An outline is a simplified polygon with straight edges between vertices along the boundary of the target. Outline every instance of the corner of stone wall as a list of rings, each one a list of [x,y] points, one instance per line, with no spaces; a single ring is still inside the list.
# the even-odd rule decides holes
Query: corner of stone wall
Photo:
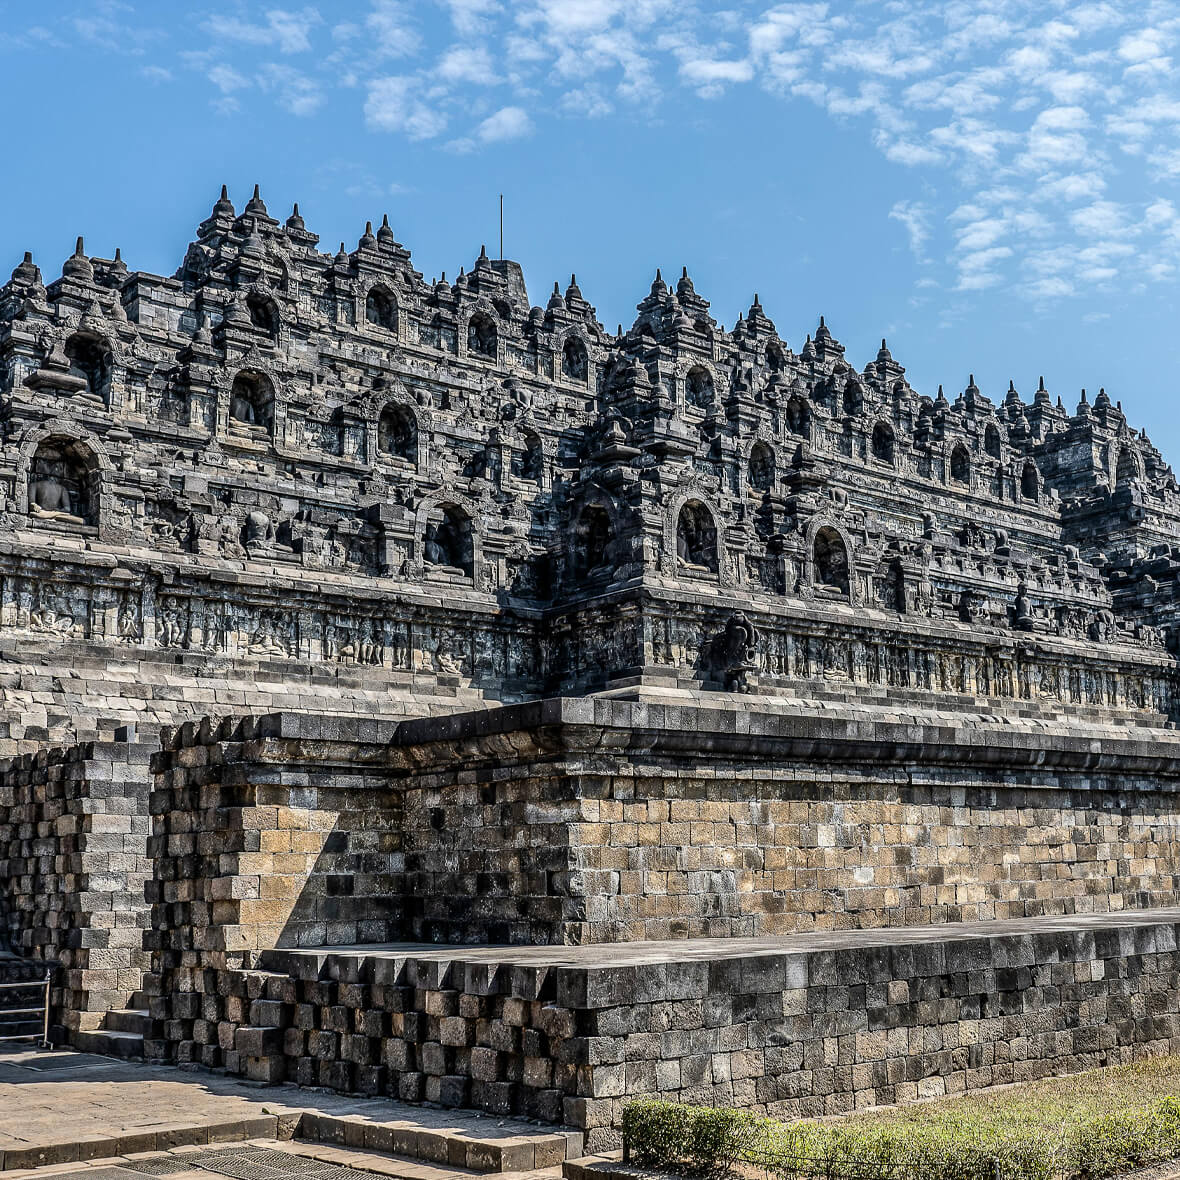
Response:
[[[21,755],[0,772],[0,905],[10,948],[22,957],[59,964],[53,999],[59,1022],[70,1031],[97,1027],[104,1012],[126,1006],[141,986],[148,959],[142,937],[149,920],[143,887],[152,870],[147,851],[151,745],[130,740],[86,743]]]

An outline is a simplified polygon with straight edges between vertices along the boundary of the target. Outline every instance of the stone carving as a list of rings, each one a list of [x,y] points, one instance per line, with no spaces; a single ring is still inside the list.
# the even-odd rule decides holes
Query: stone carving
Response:
[[[32,629],[63,638],[71,635],[75,628],[75,619],[69,610],[51,602],[36,608],[30,612],[30,625]]]
[[[757,632],[743,611],[736,611],[728,620],[721,637],[719,663],[725,689],[732,692],[746,692],[750,690],[747,676],[758,668]]]
[[[178,648],[184,646],[187,638],[187,629],[184,622],[185,606],[178,598],[168,598],[161,601],[157,630],[157,641],[164,648]]]
[[[119,642],[131,644],[139,643],[142,637],[142,629],[137,605],[128,598],[119,607],[117,626]]]
[[[797,679],[928,692],[1175,712],[1168,641],[1180,628],[1179,490],[1165,460],[1107,399],[1072,414],[1044,397],[993,404],[972,381],[961,396],[922,397],[887,353],[857,371],[826,326],[792,352],[760,306],[726,329],[691,285],[654,283],[629,330],[608,334],[576,286],[534,310],[516,263],[483,258],[454,282],[425,282],[385,230],[351,252],[324,256],[299,221],[285,225],[253,206],[244,233],[227,198],[202,225],[175,281],[76,256],[59,285],[23,263],[0,291],[0,388],[6,407],[0,628],[66,636],[129,661],[155,646],[213,666],[251,654],[361,666],[375,686],[396,669],[465,677],[505,699],[585,689],[655,668],[688,684],[719,683],[774,691]]]

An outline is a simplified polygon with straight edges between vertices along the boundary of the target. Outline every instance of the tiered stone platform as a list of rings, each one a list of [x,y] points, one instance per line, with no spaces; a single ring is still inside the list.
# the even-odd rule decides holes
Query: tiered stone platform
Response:
[[[1180,1047],[1180,975],[1177,960],[1180,750],[1174,731],[1090,722],[829,706],[565,699],[399,723],[282,714],[180,727],[154,763],[148,1055],[244,1075],[532,1117],[585,1130],[591,1151],[615,1144],[624,1100],[648,1093],[788,1114],[825,1114],[1069,1071]]]
[[[434,1081],[444,1101],[506,1111],[522,1106],[587,1130],[591,1150],[611,1144],[624,1100],[646,1094],[705,1104],[731,1104],[781,1115],[820,1115],[1042,1077],[1180,1049],[1179,908],[1144,912],[989,922],[898,930],[844,931],[758,939],[710,939],[602,946],[438,948],[412,944],[276,950],[263,955],[263,966],[296,982],[295,1027],[283,1034],[287,1047],[300,1040],[297,1028],[352,1006],[379,1016],[382,1035],[352,1039],[347,1054],[385,1062],[403,1095],[418,1098]]]

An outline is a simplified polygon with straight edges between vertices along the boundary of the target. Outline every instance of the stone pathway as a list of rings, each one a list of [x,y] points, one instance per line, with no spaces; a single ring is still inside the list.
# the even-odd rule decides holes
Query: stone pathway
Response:
[[[134,1063],[68,1051],[21,1051],[0,1052],[0,1178],[14,1180],[19,1176],[51,1177],[85,1168],[78,1180],[141,1180],[144,1173],[194,1180],[166,1162],[145,1169],[136,1165],[164,1151],[184,1163],[212,1160],[243,1140],[282,1153],[283,1176],[307,1175],[307,1180],[359,1180],[359,1173],[375,1172],[418,1180],[433,1180],[444,1175],[531,1174],[559,1177],[562,1161],[581,1156],[581,1133],[468,1111],[451,1111],[414,1106],[383,1098],[356,1098],[284,1086],[263,1087],[213,1074]],[[280,1180],[273,1167],[235,1146],[240,1162],[225,1154],[222,1169],[199,1168],[201,1180],[229,1174],[237,1180]],[[352,1169],[352,1176],[311,1167],[307,1159]]]

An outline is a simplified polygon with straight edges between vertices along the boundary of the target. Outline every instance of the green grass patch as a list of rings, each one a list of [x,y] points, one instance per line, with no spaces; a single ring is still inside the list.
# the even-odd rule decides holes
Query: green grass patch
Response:
[[[639,1165],[707,1177],[720,1177],[745,1164],[760,1167],[777,1176],[905,1180],[1099,1180],[1180,1156],[1180,1076],[1180,1057],[1162,1057],[1122,1066],[821,1121],[777,1122],[745,1111],[690,1106],[660,1101],[637,1101],[625,1107],[623,1129],[630,1160]]]

